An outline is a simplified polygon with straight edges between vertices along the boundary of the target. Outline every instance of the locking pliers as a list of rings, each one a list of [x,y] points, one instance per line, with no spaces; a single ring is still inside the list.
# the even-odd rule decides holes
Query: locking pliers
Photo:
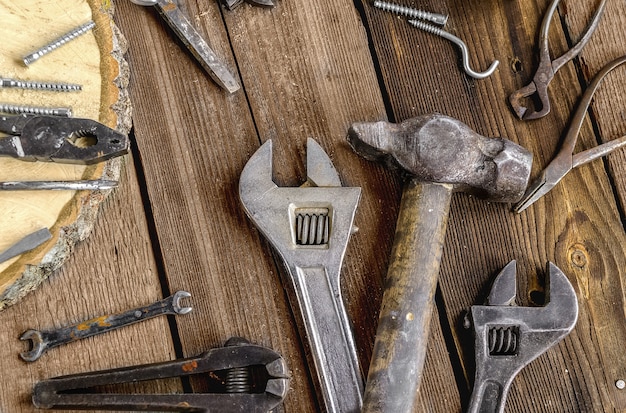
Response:
[[[33,392],[33,403],[37,408],[52,409],[97,409],[143,411],[166,411],[240,413],[263,413],[269,411],[282,402],[289,388],[288,370],[283,358],[279,354],[268,348],[250,344],[247,340],[236,337],[227,341],[225,347],[212,349],[201,356],[178,360],[53,378],[37,383]],[[217,383],[206,393],[162,394],[131,394],[89,393],[87,389],[99,386],[194,375],[204,374]]]
[[[0,116],[0,132],[9,134],[9,137],[0,139],[0,156],[8,156],[27,161],[40,161],[73,164],[91,164],[101,162],[127,153],[129,145],[128,137],[96,121],[89,119],[67,118],[24,114],[15,116]]]

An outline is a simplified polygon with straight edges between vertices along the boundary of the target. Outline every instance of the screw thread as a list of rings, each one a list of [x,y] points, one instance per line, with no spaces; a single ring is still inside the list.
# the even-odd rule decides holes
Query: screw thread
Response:
[[[32,89],[61,92],[65,92],[78,91],[83,90],[81,85],[65,83],[40,82],[38,81],[28,81],[13,79],[9,79],[5,78],[0,80],[0,87],[11,88]]]
[[[377,1],[374,1],[374,7],[382,10],[405,16],[411,18],[420,19],[430,21],[440,25],[445,25],[449,16],[421,10],[383,1]]]
[[[28,66],[43,56],[51,52],[66,43],[84,34],[90,30],[95,26],[95,22],[91,21],[85,24],[74,29],[40,48],[26,56],[23,59],[24,64]]]
[[[422,30],[435,35],[442,37],[444,33],[447,33],[441,29],[437,27],[422,21],[418,20],[409,20],[409,23],[415,27]]]
[[[13,114],[30,114],[37,115],[50,116],[71,117],[72,115],[71,108],[53,108],[43,107],[27,106],[8,104],[4,103],[0,103],[0,112],[4,113]]]

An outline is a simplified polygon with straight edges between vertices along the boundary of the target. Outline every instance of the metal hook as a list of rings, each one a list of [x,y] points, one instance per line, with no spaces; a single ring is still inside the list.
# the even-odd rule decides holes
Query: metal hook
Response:
[[[460,48],[462,55],[462,62],[464,70],[468,76],[477,79],[483,79],[493,74],[499,64],[499,60],[494,60],[488,69],[483,72],[477,72],[471,69],[469,62],[469,55],[467,45],[459,38],[444,30],[432,25],[419,20],[409,20],[408,22],[412,25],[417,28],[444,38],[456,44]]]

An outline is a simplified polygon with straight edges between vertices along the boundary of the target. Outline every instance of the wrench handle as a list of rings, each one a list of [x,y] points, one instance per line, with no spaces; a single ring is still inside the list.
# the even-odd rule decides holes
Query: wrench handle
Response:
[[[41,332],[46,350],[60,345],[103,333],[161,315],[168,314],[176,315],[172,305],[175,296],[171,296],[164,299],[148,305],[123,312],[110,315],[104,315],[87,320],[74,325],[55,330]]]
[[[508,386],[492,380],[481,380],[481,383],[475,383],[475,388],[472,393],[467,413],[503,413],[504,411],[508,387]]]
[[[358,413],[362,405],[363,382],[356,349],[348,317],[342,302],[338,282],[339,274],[330,274],[325,267],[311,267],[305,268],[295,267],[294,280],[297,284],[296,293],[302,315],[310,349],[318,379],[318,383],[328,413]]]
[[[365,390],[363,413],[387,412],[402,413],[411,413],[423,371],[432,313],[433,299],[435,294],[452,190],[451,185],[420,183],[413,179],[406,183],[404,188],[382,303],[376,337]]]

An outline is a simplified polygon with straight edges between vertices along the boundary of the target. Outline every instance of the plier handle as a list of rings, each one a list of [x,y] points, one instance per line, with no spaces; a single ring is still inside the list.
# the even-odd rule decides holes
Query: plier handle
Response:
[[[540,59],[538,67],[533,79],[530,83],[514,92],[509,97],[509,101],[513,110],[519,119],[526,120],[538,119],[547,115],[550,111],[550,103],[548,93],[548,87],[558,70],[564,65],[578,55],[588,42],[598,26],[606,5],[607,0],[602,0],[592,19],[586,31],[577,44],[559,58],[552,60],[550,56],[549,47],[549,30],[552,19],[560,0],[553,0],[545,15],[541,26],[539,42],[540,46],[539,55]],[[538,102],[542,107],[538,110],[534,110],[524,106],[521,102],[522,98],[526,98],[536,95]]]
[[[596,76],[585,91],[575,112],[561,148],[556,156],[544,170],[536,181],[530,185],[521,201],[514,206],[514,211],[519,213],[527,208],[557,185],[570,170],[606,155],[614,150],[626,146],[626,135],[576,154],[573,153],[587,110],[596,91],[608,73],[626,62],[626,55],[607,64]]]

